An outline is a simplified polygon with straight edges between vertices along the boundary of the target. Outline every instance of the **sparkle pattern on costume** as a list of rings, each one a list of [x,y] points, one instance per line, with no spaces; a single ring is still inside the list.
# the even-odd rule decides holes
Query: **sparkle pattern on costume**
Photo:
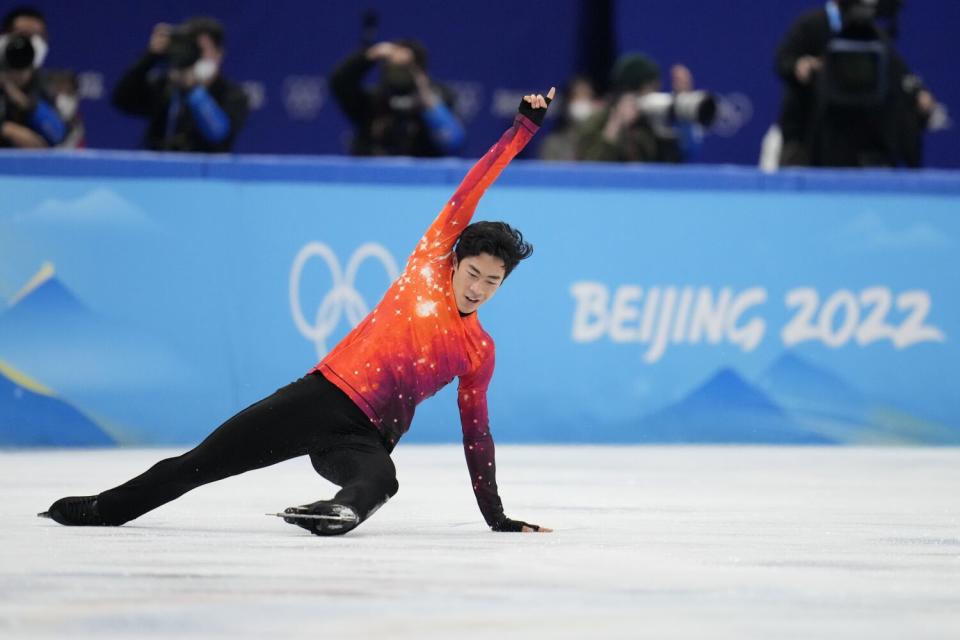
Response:
[[[526,118],[518,115],[513,125],[470,170],[451,199],[418,243],[404,269],[374,310],[315,367],[343,391],[364,411],[392,448],[409,428],[417,405],[459,376],[458,400],[465,453],[477,502],[488,524],[492,524],[504,516],[495,480],[494,445],[489,429],[486,392],[495,367],[494,340],[482,329],[476,313],[461,318],[452,289],[453,249],[461,232],[470,222],[481,196],[515,155],[527,144],[539,127]]]

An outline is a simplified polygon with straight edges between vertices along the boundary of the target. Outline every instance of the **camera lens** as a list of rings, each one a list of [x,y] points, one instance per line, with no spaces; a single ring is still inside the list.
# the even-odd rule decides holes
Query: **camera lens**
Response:
[[[34,48],[29,38],[22,34],[13,34],[8,41],[4,53],[4,59],[8,68],[20,70],[28,68],[33,65],[35,54]]]
[[[201,56],[201,52],[197,43],[195,34],[187,30],[180,28],[172,32],[167,52],[167,56],[171,67],[178,69],[182,69],[190,67],[196,63]]]

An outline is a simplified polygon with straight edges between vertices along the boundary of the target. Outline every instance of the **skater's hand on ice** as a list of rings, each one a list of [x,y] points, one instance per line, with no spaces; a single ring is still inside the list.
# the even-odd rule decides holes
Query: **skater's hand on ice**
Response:
[[[493,530],[499,532],[539,532],[543,533],[552,532],[553,530],[549,528],[517,520],[513,520],[509,518],[505,518],[492,526]]]
[[[555,88],[551,87],[546,96],[539,94],[532,94],[524,96],[520,104],[519,113],[532,121],[539,126],[543,122],[548,106],[555,96]]]

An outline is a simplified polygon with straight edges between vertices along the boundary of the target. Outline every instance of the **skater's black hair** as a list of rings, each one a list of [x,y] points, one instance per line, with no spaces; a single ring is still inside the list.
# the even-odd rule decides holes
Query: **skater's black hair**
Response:
[[[504,279],[508,276],[520,261],[531,256],[533,252],[533,246],[524,240],[520,231],[503,222],[480,221],[469,225],[462,233],[455,248],[456,260],[461,261],[465,258],[485,253],[501,259],[504,263],[505,270]]]

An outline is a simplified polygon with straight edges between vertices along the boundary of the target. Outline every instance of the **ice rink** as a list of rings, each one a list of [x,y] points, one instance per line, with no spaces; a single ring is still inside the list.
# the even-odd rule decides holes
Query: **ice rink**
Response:
[[[475,505],[460,447],[401,445],[395,453],[401,489],[397,497],[357,530],[341,538],[319,538],[262,514],[331,495],[331,486],[315,475],[306,457],[205,487],[121,528],[66,528],[34,515],[62,495],[94,493],[133,476],[173,450],[131,450],[0,452],[0,637],[7,638],[799,638],[960,638],[960,449],[837,448],[498,447],[498,480],[508,515],[557,528],[554,534],[496,534],[485,528]]]

